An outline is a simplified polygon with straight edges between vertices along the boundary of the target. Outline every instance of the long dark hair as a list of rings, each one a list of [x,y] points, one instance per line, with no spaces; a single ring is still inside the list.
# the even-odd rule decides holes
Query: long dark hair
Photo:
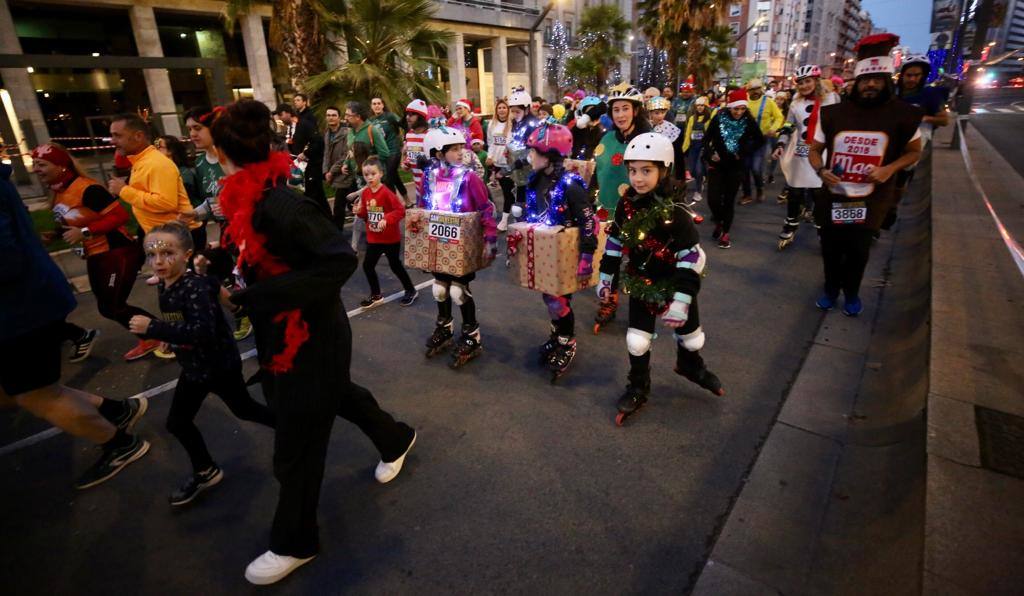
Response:
[[[263,103],[250,99],[242,99],[227,106],[222,115],[212,123],[211,132],[215,145],[238,167],[265,161],[269,158],[273,136],[270,110]]]
[[[188,146],[176,137],[169,135],[164,135],[156,139],[163,142],[172,160],[178,168],[191,166]]]

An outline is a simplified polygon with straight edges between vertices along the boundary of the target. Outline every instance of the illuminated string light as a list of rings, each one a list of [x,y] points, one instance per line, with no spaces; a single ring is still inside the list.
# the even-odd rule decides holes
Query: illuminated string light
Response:
[[[462,183],[469,169],[461,165],[451,165],[435,158],[423,171],[423,198],[428,210],[461,213],[464,199]],[[439,196],[436,190],[437,179],[440,174],[451,180],[448,192],[443,196]]]
[[[569,185],[576,181],[586,190],[586,184],[582,178],[574,172],[563,172],[557,183],[550,189],[547,209],[538,212],[536,191],[532,184],[527,187],[526,196],[526,221],[530,223],[541,223],[549,226],[566,224],[567,209],[564,194]],[[531,178],[536,176],[541,174],[534,172]]]

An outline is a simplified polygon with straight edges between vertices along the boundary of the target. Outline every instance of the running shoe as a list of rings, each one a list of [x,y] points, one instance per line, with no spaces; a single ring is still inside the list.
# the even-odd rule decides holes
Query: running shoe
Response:
[[[823,293],[817,300],[815,304],[819,309],[826,311],[830,311],[835,305],[838,296],[832,296],[827,293]]]
[[[691,198],[691,202],[695,203],[699,202],[703,200],[702,194],[699,192],[694,192]]]
[[[119,429],[124,431],[130,433],[139,419],[148,411],[148,399],[144,397],[135,398],[133,397],[122,401],[124,409],[120,416],[109,421]]]
[[[844,315],[851,317],[857,317],[863,310],[862,301],[857,297],[845,299],[842,311]]]
[[[390,482],[398,475],[402,468],[406,457],[416,441],[416,434],[413,430],[413,435],[409,444],[404,453],[393,462],[388,462],[380,461],[375,470],[375,479],[382,484]]]
[[[299,558],[286,555],[279,555],[269,550],[252,561],[247,567],[245,573],[246,580],[255,585],[267,585],[275,583],[283,579],[296,569],[312,560],[316,555],[306,558]]]
[[[127,361],[134,361],[140,359],[156,350],[160,347],[161,342],[157,340],[140,340],[136,346],[124,354],[124,359]]]
[[[383,296],[380,294],[374,294],[365,299],[360,302],[360,307],[367,308],[373,306],[383,301]]]
[[[247,338],[251,335],[253,330],[250,318],[248,316],[244,316],[237,319],[237,327],[233,334],[235,341],[241,341]]]
[[[188,504],[192,501],[202,492],[220,483],[223,477],[223,472],[218,466],[214,465],[207,469],[190,476],[186,482],[170,496],[169,501],[171,506],[180,506]]]
[[[747,205],[751,204],[754,200],[750,195],[745,195],[741,198],[740,203],[740,205]]]
[[[727,249],[731,248],[731,243],[730,238],[728,232],[723,232],[718,241],[718,248]]]
[[[415,302],[418,297],[418,291],[413,290],[410,292],[406,292],[402,299],[400,301],[400,306],[405,307],[411,306]]]
[[[159,358],[164,359],[174,359],[175,355],[168,343],[161,343],[160,347],[153,351],[153,355]]]
[[[149,442],[132,435],[130,444],[122,447],[105,449],[97,462],[84,473],[75,484],[75,488],[82,490],[98,485],[118,474],[124,467],[145,455],[150,447]]]
[[[72,353],[68,362],[75,363],[80,362],[86,359],[90,354],[94,344],[95,340],[99,334],[98,330],[92,329],[88,329],[79,340],[74,343]]]

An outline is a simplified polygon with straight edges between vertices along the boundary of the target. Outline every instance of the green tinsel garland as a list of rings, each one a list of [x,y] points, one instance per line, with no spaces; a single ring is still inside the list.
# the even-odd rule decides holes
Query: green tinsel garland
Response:
[[[620,227],[620,238],[624,246],[631,248],[637,247],[645,241],[649,233],[659,226],[671,221],[674,215],[675,203],[656,196],[653,205],[641,211],[626,205],[629,199],[622,199],[623,206],[626,210],[627,219]]]

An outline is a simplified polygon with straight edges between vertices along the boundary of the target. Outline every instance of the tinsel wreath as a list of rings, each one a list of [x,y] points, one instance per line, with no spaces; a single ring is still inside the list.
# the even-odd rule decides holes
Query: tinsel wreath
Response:
[[[256,206],[262,198],[266,188],[274,186],[278,180],[287,179],[291,166],[291,158],[285,152],[272,152],[267,161],[246,165],[240,170],[224,179],[219,198],[223,213],[228,222],[226,237],[239,248],[238,267],[242,268],[247,265],[255,269],[260,276],[272,277],[290,271],[288,265],[265,248],[266,237],[254,229],[252,221]],[[281,352],[272,356],[264,366],[267,370],[276,374],[285,373],[292,369],[298,350],[310,337],[308,325],[302,318],[299,308],[278,313],[272,321],[278,323],[285,322],[284,346]]]
[[[620,226],[620,238],[624,246],[631,249],[642,248],[649,252],[648,260],[655,259],[674,264],[676,257],[666,243],[657,239],[652,234],[658,227],[671,225],[675,212],[676,204],[655,195],[652,206],[638,211],[630,198],[624,198],[620,203],[620,207],[624,209],[626,220]],[[630,262],[623,277],[623,284],[626,292],[633,298],[645,303],[651,313],[659,315],[667,310],[674,291],[673,279],[655,280],[644,274],[647,263],[633,263],[633,256],[636,252],[631,252]]]

